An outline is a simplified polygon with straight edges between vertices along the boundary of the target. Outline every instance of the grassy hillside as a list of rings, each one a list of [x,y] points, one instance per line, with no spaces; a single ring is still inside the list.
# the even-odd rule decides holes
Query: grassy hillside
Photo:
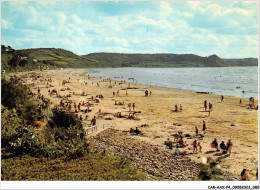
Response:
[[[36,49],[31,49],[17,50],[17,53],[22,56],[28,56],[32,58],[37,60],[38,63],[42,63],[44,65],[48,65],[56,67],[67,67],[72,68],[93,67],[99,67],[103,65],[99,61],[87,58],[77,55],[72,52],[63,49],[55,48],[34,48]]]
[[[192,54],[134,54],[112,53],[93,53],[86,55],[79,56],[70,51],[58,48],[35,48],[31,49],[15,50],[9,46],[5,47],[3,44],[1,47],[2,56],[1,61],[1,70],[11,71],[32,70],[40,67],[43,68],[69,68],[114,67],[214,67],[237,66],[258,66],[258,59],[253,58],[235,59],[222,59],[215,55],[204,57]]]
[[[258,66],[258,59],[254,58],[246,58],[242,59],[223,59],[226,65],[227,64],[229,66]]]
[[[133,67],[131,66],[140,67],[205,67],[216,66],[214,67],[223,66],[227,66],[222,59],[215,55],[212,55],[208,57],[202,57],[197,55],[189,54],[132,54],[110,53],[93,53],[83,56],[84,57],[94,59],[99,61],[105,63],[105,65],[110,65],[114,67]]]

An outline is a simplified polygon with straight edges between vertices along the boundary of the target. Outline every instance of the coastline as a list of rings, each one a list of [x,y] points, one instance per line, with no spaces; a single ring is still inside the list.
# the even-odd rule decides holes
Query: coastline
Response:
[[[225,80],[221,80],[221,76],[214,76],[213,72],[209,76],[203,75],[206,82],[210,76],[209,82],[204,85],[200,85],[200,81],[202,84],[205,80],[198,80],[196,84],[190,80],[186,80],[185,78],[188,77],[189,71],[185,74],[181,75],[178,75],[183,82],[176,82],[176,77],[171,78],[171,75],[175,75],[177,70],[174,72],[166,72],[165,77],[161,77],[161,72],[165,71],[163,67],[157,74],[156,70],[146,70],[150,68],[130,67],[118,67],[116,68],[91,68],[89,74],[91,76],[99,78],[99,77],[106,78],[112,77],[111,80],[119,81],[124,80],[129,83],[147,85],[145,86],[159,87],[163,88],[180,90],[196,92],[206,92],[211,94],[228,96],[232,97],[243,98],[248,98],[253,97],[258,100],[258,92],[256,89],[259,87],[254,83],[258,81],[254,81],[253,86],[248,86],[249,84],[245,85],[243,81],[238,81],[238,83],[242,85],[240,90],[240,86],[241,85],[237,85],[238,87],[233,86],[231,81],[228,81],[227,87],[218,87],[214,88],[215,85],[219,86],[225,84]],[[137,73],[133,75],[131,74],[135,81],[133,82],[128,80],[130,76],[129,72]],[[191,68],[194,69],[211,69],[211,67],[196,67]],[[159,76],[158,81],[162,80],[167,82],[159,82],[153,78]],[[223,75],[222,78],[228,77],[230,73],[224,73],[224,77]],[[203,70],[198,70],[198,72],[208,72]],[[143,76],[141,73],[143,72],[148,73]],[[221,70],[216,70],[216,72],[224,72]],[[174,84],[170,83],[171,80],[175,81]],[[118,76],[113,72],[119,72]],[[191,77],[195,77],[197,75],[191,75]],[[154,76],[153,76],[149,73],[154,73]],[[179,69],[185,69],[185,67],[183,67]],[[239,74],[237,70],[235,74]],[[213,68],[221,68],[219,67],[212,67]],[[232,66],[233,69],[237,67]],[[182,70],[180,70],[180,72],[185,72]],[[245,72],[243,70],[239,72]],[[185,85],[189,83],[191,85]],[[217,82],[215,82],[217,77]],[[244,94],[243,89],[245,92]]]
[[[95,103],[86,122],[88,125],[93,116],[97,116],[97,124],[109,126],[121,132],[125,131],[129,131],[130,127],[134,128],[146,124],[148,126],[140,129],[146,134],[142,136],[131,136],[135,141],[148,143],[166,149],[163,143],[167,138],[174,139],[171,135],[180,130],[184,133],[188,133],[194,136],[194,125],[198,126],[200,134],[202,127],[202,121],[205,120],[207,125],[205,137],[200,141],[202,146],[202,153],[185,155],[195,162],[200,163],[202,157],[210,157],[218,159],[222,170],[230,173],[238,177],[243,168],[242,167],[252,170],[256,169],[258,161],[258,111],[247,109],[248,98],[241,98],[244,105],[240,106],[238,104],[240,98],[225,95],[224,102],[220,103],[220,95],[212,94],[198,94],[194,91],[152,86],[131,83],[127,82],[119,86],[118,81],[112,80],[113,87],[109,89],[109,83],[102,78],[91,77],[87,80],[87,76],[81,76],[83,69],[66,69],[58,71],[54,70],[40,72],[45,76],[49,75],[53,80],[52,85],[55,87],[47,88],[39,84],[41,92],[44,96],[48,97],[48,89],[56,88],[59,90],[63,87],[69,87],[76,93],[70,99],[75,102],[86,101],[92,96],[103,94],[105,98],[99,103]],[[212,151],[210,144],[213,139],[217,137],[219,144],[223,139],[226,143],[228,139],[232,139],[234,145],[231,156],[221,159],[217,152],[206,153]],[[129,113],[127,103],[136,103],[136,110],[142,112],[136,114],[141,120],[137,121],[114,117],[117,112],[121,112],[126,115]],[[206,99],[213,104],[213,110],[209,117],[207,112],[203,111],[203,101]],[[182,104],[183,108],[183,112],[172,112],[175,104]],[[186,138],[185,140],[189,146],[183,149],[192,152],[191,147],[192,140]],[[145,97],[144,92],[146,89],[153,92],[151,96]],[[58,104],[60,99],[53,96],[51,100],[54,104]],[[124,101],[125,105],[121,106],[114,105],[115,101]],[[61,84],[62,80],[66,80],[70,78],[71,82],[63,86]],[[119,89],[120,95],[113,97],[112,92],[116,92]],[[79,96],[84,90],[89,96]],[[137,89],[127,89],[128,85]],[[104,120],[108,117],[112,118],[112,120]],[[121,90],[126,88],[129,95],[126,95],[126,90]],[[59,92],[63,95],[69,92]],[[84,80],[89,84],[83,85]],[[250,179],[255,180],[253,174]],[[17,73],[20,75],[29,72]],[[181,124],[182,126],[173,125],[175,124]],[[100,132],[91,135],[92,137]],[[259,101],[255,101],[256,106]],[[235,127],[230,125],[235,123]],[[28,79],[27,83],[32,82]],[[39,71],[34,72],[39,73]]]

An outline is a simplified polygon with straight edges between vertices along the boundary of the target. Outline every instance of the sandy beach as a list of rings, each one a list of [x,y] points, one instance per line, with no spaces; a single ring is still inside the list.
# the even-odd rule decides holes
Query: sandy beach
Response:
[[[180,131],[184,134],[189,134],[193,139],[184,138],[188,146],[179,149],[182,151],[186,150],[189,154],[184,156],[190,158],[193,162],[202,163],[202,157],[211,157],[219,162],[221,169],[229,173],[233,176],[239,178],[241,171],[245,168],[252,171],[249,176],[249,180],[256,180],[255,174],[258,163],[258,110],[254,109],[248,109],[249,100],[241,98],[243,104],[239,105],[240,98],[228,96],[225,96],[223,102],[220,101],[220,96],[212,94],[201,94],[191,91],[163,88],[130,83],[121,83],[118,81],[109,81],[101,78],[87,77],[84,69],[62,69],[64,70],[35,71],[42,76],[36,80],[29,77],[22,80],[28,84],[36,84],[30,88],[37,94],[38,86],[43,97],[50,98],[52,105],[59,105],[62,100],[54,95],[50,96],[48,90],[57,89],[59,95],[64,96],[71,92],[72,96],[67,98],[77,104],[80,102],[89,102],[93,104],[90,108],[92,111],[88,113],[80,112],[78,116],[82,115],[85,129],[90,126],[91,119],[96,115],[97,121],[97,131],[87,136],[92,137],[107,129],[112,128],[120,132],[129,131],[129,129],[138,127],[143,133],[143,135],[133,135],[127,134],[130,138],[138,142],[144,142],[158,147],[164,150],[174,153],[174,149],[169,151],[163,143],[168,137],[172,141],[175,139],[171,135]],[[226,143],[230,138],[233,144],[232,153],[228,156],[216,151],[210,145],[215,137],[220,145],[222,140]],[[136,116],[141,120],[131,120],[124,118],[119,118],[114,115],[119,112],[127,116],[129,113],[128,103],[135,103]],[[192,142],[196,139],[201,143],[202,149],[202,153],[198,153],[192,154]],[[203,119],[206,123],[206,132],[203,139],[198,139],[195,135],[195,126],[197,126],[200,134],[204,134],[202,130]],[[209,117],[209,112],[204,110],[203,103],[205,99],[214,106]],[[99,104],[91,100],[91,96],[101,95],[101,93],[104,97]],[[47,82],[39,81],[49,76],[52,81],[47,83],[53,87],[46,88]],[[182,105],[182,111],[174,112],[175,104]],[[124,105],[115,105],[115,102],[124,102]],[[145,90],[149,90],[149,95],[145,98]],[[69,80],[69,83],[62,85],[63,80]],[[28,74],[28,72],[18,73],[18,76]],[[61,89],[69,87],[70,90],[61,91]],[[84,90],[87,96],[80,96]],[[83,111],[88,107],[82,106]],[[255,99],[255,106],[259,102]],[[116,94],[119,89],[119,95]],[[112,95],[115,91],[115,96]],[[88,115],[87,119],[84,118]]]

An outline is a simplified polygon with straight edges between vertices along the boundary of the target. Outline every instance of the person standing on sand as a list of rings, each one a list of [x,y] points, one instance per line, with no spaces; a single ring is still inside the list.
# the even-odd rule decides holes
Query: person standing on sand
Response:
[[[203,121],[203,122],[203,128],[202,129],[205,135],[206,125],[205,121]]]
[[[231,156],[231,152],[233,144],[229,138],[227,145],[227,154],[228,152]]]
[[[192,144],[193,146],[193,154],[195,151],[195,149],[197,154],[197,141],[195,139]]]
[[[213,106],[210,102],[208,106],[209,111],[212,111],[213,107]]]
[[[133,113],[135,108],[135,103],[132,104],[133,109]]]
[[[196,125],[195,128],[196,138],[198,135],[198,129]]]
[[[204,104],[205,112],[207,109],[207,99],[206,101],[205,99]]]
[[[223,102],[224,98],[223,94],[222,96],[221,94],[221,102]]]
[[[130,114],[131,113],[131,109],[132,105],[131,103],[128,104],[129,110]]]
[[[182,105],[180,103],[180,112],[182,112]]]
[[[199,147],[199,152],[202,153],[201,149],[202,151],[202,145],[201,147],[200,142],[198,142],[197,147]]]
[[[178,107],[176,103],[175,106],[175,112],[178,112]]]
[[[93,126],[96,125],[96,117],[94,115],[94,117],[91,121],[91,123]]]
[[[240,98],[239,105],[243,104],[242,103],[242,100]]]
[[[78,106],[78,111],[82,110],[81,109],[81,103],[79,103]]]
[[[152,95],[152,91],[150,91],[150,97]]]

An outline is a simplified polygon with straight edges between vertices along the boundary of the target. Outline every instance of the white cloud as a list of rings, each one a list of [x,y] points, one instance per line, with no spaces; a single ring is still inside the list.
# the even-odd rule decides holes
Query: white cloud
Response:
[[[166,17],[170,15],[172,15],[173,11],[173,10],[168,2],[164,1],[163,1],[161,2],[160,3],[161,9],[160,14],[161,12],[161,16]]]
[[[13,24],[7,20],[3,19],[1,19],[1,27],[4,29],[12,29],[13,28]]]
[[[78,7],[79,4],[56,2],[40,2],[10,3],[10,7],[18,13],[8,16],[4,15],[2,19],[2,29],[13,28],[20,36],[9,37],[10,44],[15,43],[20,46],[24,43],[29,47],[33,46],[35,47],[44,45],[54,47],[56,46],[67,49],[79,54],[96,51],[137,52],[148,52],[153,53],[157,52],[190,53],[206,56],[210,54],[216,53],[225,58],[232,50],[232,56],[245,54],[243,50],[249,55],[258,54],[254,52],[258,46],[257,31],[258,26],[257,17],[258,13],[256,8],[254,8],[255,4],[250,4],[227,2],[202,2],[198,1],[178,2],[162,1],[164,2],[153,2],[154,9],[144,9],[143,5],[137,8],[133,12],[129,11],[123,14],[104,13],[104,9],[91,8],[89,4],[85,7]],[[2,38],[6,38],[9,34],[5,33]],[[19,14],[22,18],[23,23],[19,19]],[[130,2],[133,7],[135,2]],[[22,32],[25,37],[20,37]],[[84,2],[79,5],[84,6]],[[243,6],[249,7],[251,8],[243,8]],[[239,46],[242,50],[237,50]],[[122,6],[121,2],[117,2]],[[78,9],[86,11],[82,12]]]

